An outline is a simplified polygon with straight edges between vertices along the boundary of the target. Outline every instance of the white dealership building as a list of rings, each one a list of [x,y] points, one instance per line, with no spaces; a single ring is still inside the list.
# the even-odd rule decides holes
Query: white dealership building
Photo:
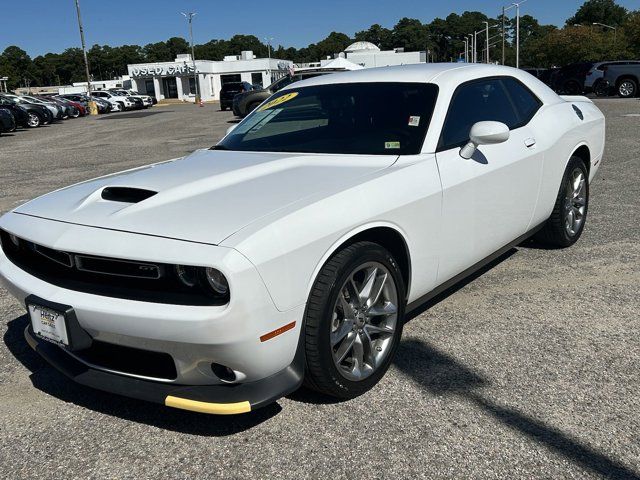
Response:
[[[177,99],[185,101],[195,101],[197,80],[198,91],[203,101],[219,100],[220,91],[223,84],[230,82],[237,82],[244,81],[265,86],[286,73],[292,65],[290,61],[271,58],[256,58],[252,51],[243,51],[239,56],[226,56],[223,61],[200,60],[193,61],[190,54],[181,54],[172,62],[165,62],[134,64],[128,65],[128,71],[132,89],[142,94],[154,95],[158,100],[167,99]]]
[[[372,43],[364,41],[359,41],[353,43],[342,52],[335,54],[333,58],[328,58],[320,61],[320,66],[324,67],[336,58],[345,58],[351,62],[366,68],[425,63],[427,59],[427,51],[420,51],[406,52],[401,48],[382,51],[379,47]]]

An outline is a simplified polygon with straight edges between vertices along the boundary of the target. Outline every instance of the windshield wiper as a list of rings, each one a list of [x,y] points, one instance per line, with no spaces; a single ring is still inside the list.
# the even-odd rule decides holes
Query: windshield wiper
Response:
[[[223,145],[218,144],[211,147],[210,150],[229,150],[228,147],[227,147]]]

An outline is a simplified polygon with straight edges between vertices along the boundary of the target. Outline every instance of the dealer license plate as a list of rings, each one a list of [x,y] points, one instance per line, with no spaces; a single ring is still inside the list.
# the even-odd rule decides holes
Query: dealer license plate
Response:
[[[47,341],[64,346],[69,346],[69,342],[67,328],[64,313],[60,312],[38,305],[28,305],[29,313],[33,330],[37,336]]]

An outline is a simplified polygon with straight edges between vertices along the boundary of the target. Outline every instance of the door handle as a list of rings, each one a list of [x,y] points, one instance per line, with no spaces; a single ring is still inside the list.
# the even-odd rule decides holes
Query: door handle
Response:
[[[524,141],[526,147],[529,148],[533,147],[536,143],[536,142],[535,138],[529,138]]]

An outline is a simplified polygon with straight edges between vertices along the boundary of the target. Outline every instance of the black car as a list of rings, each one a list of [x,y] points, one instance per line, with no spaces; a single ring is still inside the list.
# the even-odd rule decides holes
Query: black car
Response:
[[[580,63],[574,63],[563,67],[553,74],[551,86],[557,93],[571,95],[577,95],[583,93],[585,89],[585,84],[587,73],[590,71],[594,64],[591,62],[582,62]]]
[[[220,107],[223,111],[227,109],[232,107],[234,97],[239,94],[250,91],[254,89],[253,85],[247,82],[228,82],[223,85],[220,91]]]
[[[16,128],[16,123],[12,113],[7,110],[0,109],[0,133],[13,132]]]
[[[53,120],[53,116],[50,110],[42,105],[30,103],[23,101],[18,97],[14,96],[4,96],[0,93],[0,104],[19,107],[25,110],[28,117],[26,126],[33,128],[45,124],[50,124]]]
[[[278,91],[291,83],[321,75],[329,74],[339,72],[345,70],[337,70],[325,69],[321,70],[315,69],[311,69],[297,72],[292,75],[288,74],[274,82],[266,88],[260,89],[256,89],[236,95],[233,99],[233,111],[235,115],[242,118],[246,116],[265,100]]]
[[[29,116],[26,109],[24,107],[15,104],[6,99],[0,98],[0,110],[4,110],[10,112],[13,116],[15,120],[17,126],[26,127],[28,126]]]

